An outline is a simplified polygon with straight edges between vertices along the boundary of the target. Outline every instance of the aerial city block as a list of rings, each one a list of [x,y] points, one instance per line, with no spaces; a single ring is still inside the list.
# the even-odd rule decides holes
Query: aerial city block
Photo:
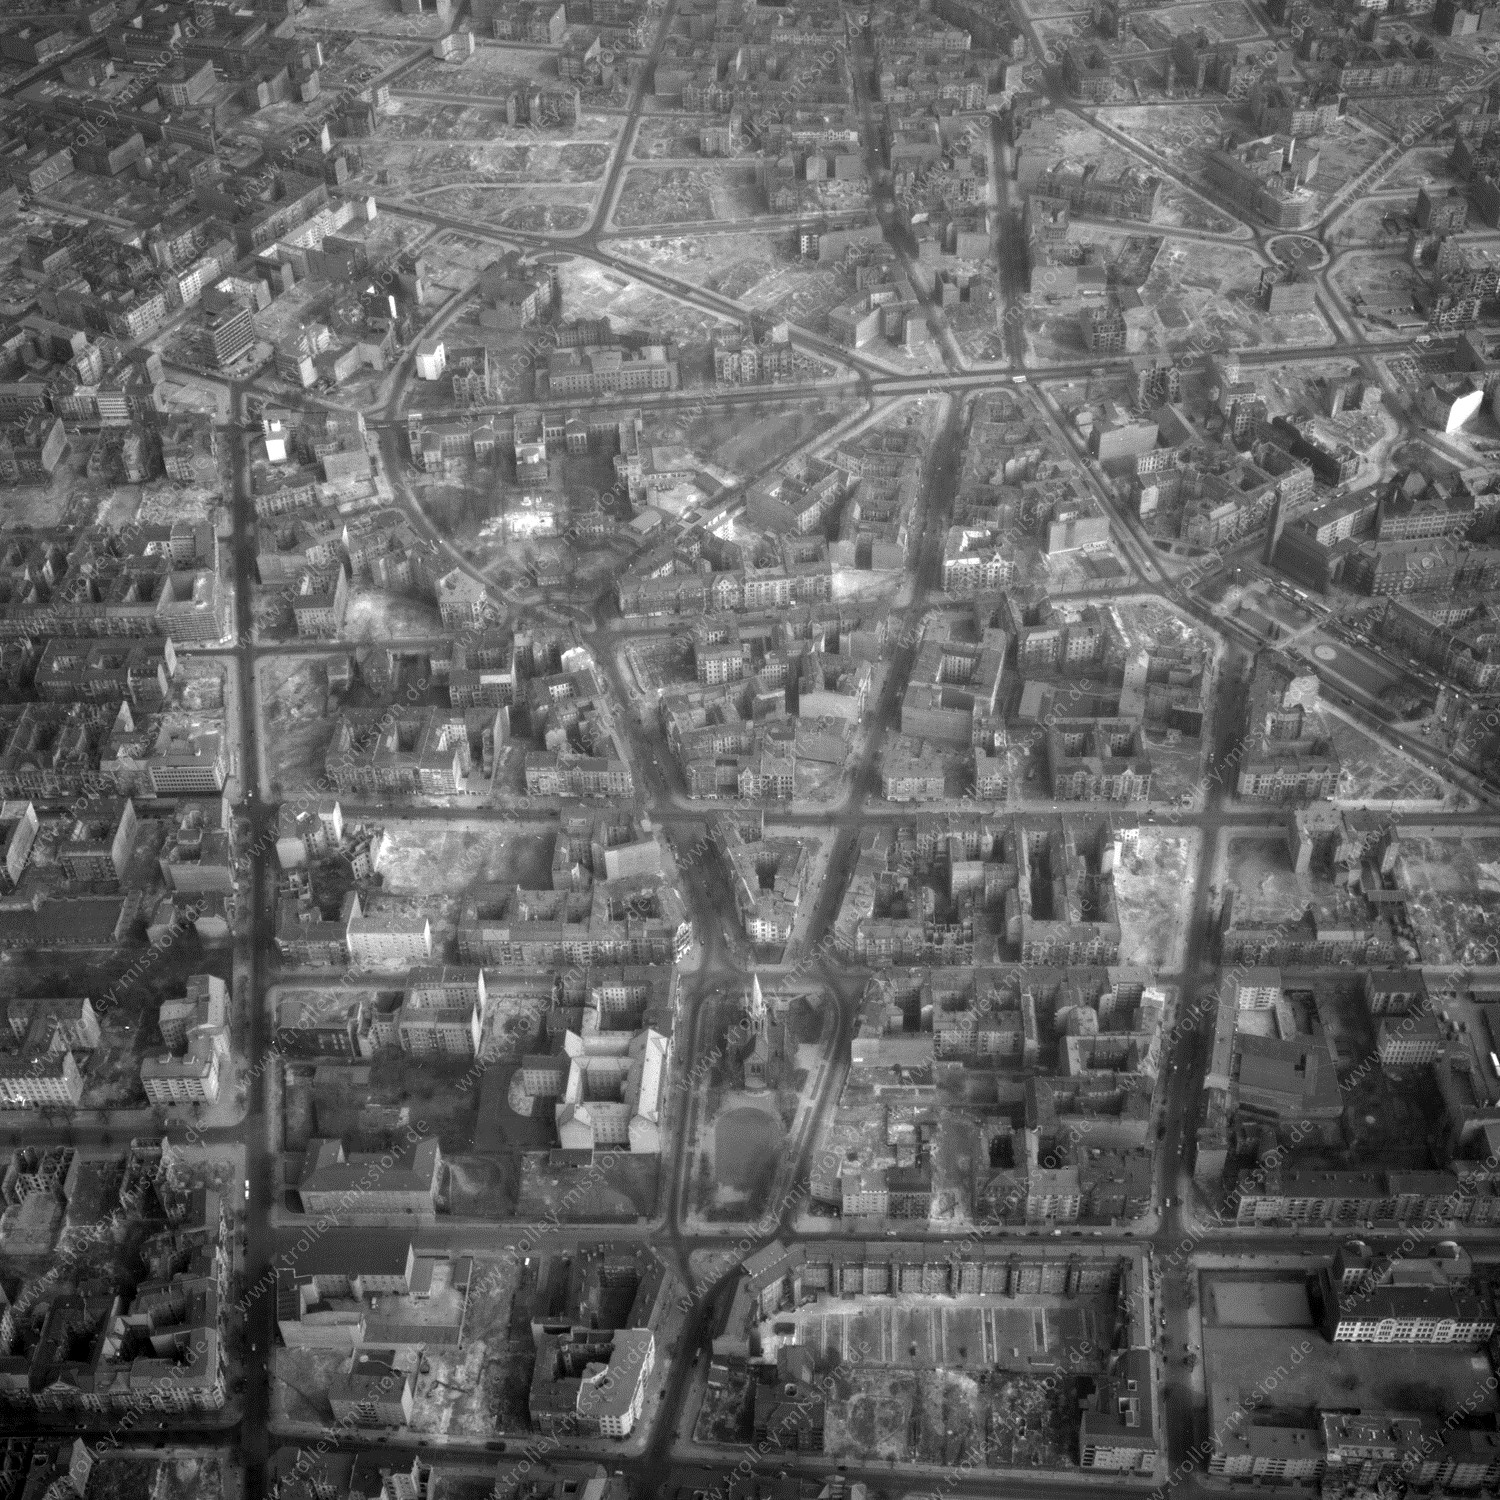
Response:
[[[1013,1500],[1500,1497],[1500,0],[0,0],[0,1500]]]

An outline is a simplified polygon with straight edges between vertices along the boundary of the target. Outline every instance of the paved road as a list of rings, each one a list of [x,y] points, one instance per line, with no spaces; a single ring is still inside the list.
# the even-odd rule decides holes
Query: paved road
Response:
[[[261,752],[256,656],[252,646],[253,608],[251,574],[257,528],[249,475],[249,431],[231,433],[233,548],[235,589],[242,801],[235,812],[249,822],[248,933],[237,956],[236,972],[245,976],[249,1007],[246,1057],[256,1060],[269,1056],[271,1037],[265,1014],[266,961],[273,948],[272,904],[275,884],[270,862],[274,851],[275,810],[262,802],[259,793]],[[276,1166],[269,1157],[267,1095],[270,1071],[261,1067],[251,1076],[249,1109],[243,1129],[250,1193],[245,1209],[245,1246],[240,1283],[244,1342],[239,1358],[244,1380],[240,1459],[246,1478],[246,1500],[257,1500],[265,1491],[265,1468],[270,1452],[270,1354],[275,1336],[275,1305],[263,1281],[273,1262],[269,1215]],[[234,417],[244,423],[244,388],[233,387]]]
[[[1085,381],[1097,371],[1116,372],[1131,368],[1129,356],[1104,355],[1097,358],[1048,365],[1045,369],[1019,369],[1019,355],[1024,345],[1024,330],[1019,319],[1007,318],[1003,320],[1016,369],[946,370],[920,374],[896,374],[813,335],[795,335],[798,346],[855,368],[835,378],[730,388],[688,387],[669,392],[649,392],[568,399],[568,409],[617,408],[624,404],[649,409],[707,405],[731,407],[794,400],[802,397],[857,394],[871,400],[933,394],[964,394],[1003,387],[1007,382],[1044,389]],[[1280,367],[1305,362],[1325,364],[1331,355],[1327,347],[1302,350],[1246,350],[1239,354],[1242,367]],[[515,406],[495,403],[470,406],[424,404],[420,410],[427,420],[478,419],[512,411]],[[1338,355],[1393,355],[1415,346],[1411,341],[1390,343],[1360,341],[1339,344]],[[651,271],[657,283],[690,301],[696,298],[697,289],[685,283],[669,289],[670,273]],[[641,273],[636,263],[602,255],[593,257],[635,276]],[[408,424],[404,418],[380,418],[369,425],[405,433]],[[1012,245],[1009,256],[1013,262],[1021,252]],[[1020,270],[1012,270],[1013,284],[1019,281]],[[715,305],[711,310],[723,316],[725,309]]]

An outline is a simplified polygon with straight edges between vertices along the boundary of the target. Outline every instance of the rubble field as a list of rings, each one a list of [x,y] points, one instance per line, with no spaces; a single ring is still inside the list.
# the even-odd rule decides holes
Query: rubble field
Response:
[[[526,193],[518,194],[512,184],[501,184],[440,188],[422,195],[422,210],[492,228],[509,228],[525,232],[562,234],[577,233],[589,223],[597,197],[597,184],[551,183],[527,186]]]
[[[1500,838],[1465,835],[1457,838],[1422,835],[1402,829],[1397,873],[1407,892],[1407,912],[1420,946],[1422,962],[1436,964],[1494,964],[1500,961]]]
[[[1230,840],[1227,859],[1223,862],[1235,893],[1235,919],[1243,923],[1258,923],[1271,926],[1298,918],[1315,894],[1315,883],[1309,876],[1299,876],[1292,869],[1283,834],[1267,836],[1234,837]]]
[[[858,1372],[844,1382],[850,1390],[846,1400],[830,1401],[826,1419],[824,1452],[834,1458],[953,1465],[1057,1467],[1072,1466],[1077,1420],[1070,1379],[1053,1384],[1041,1376],[939,1371]]]
[[[1120,964],[1149,967],[1153,972],[1176,972],[1183,965],[1189,910],[1182,900],[1182,892],[1191,889],[1202,834],[1197,829],[1169,829],[1161,826],[1140,828],[1134,852],[1127,847],[1115,872],[1115,889],[1122,936]]]
[[[265,732],[265,772],[269,780],[285,788],[309,786],[323,776],[325,759],[335,725],[329,713],[327,662],[321,658],[298,656],[267,659],[258,664],[260,698]]]
[[[382,876],[386,891],[456,894],[479,882],[495,882],[532,889],[549,889],[557,825],[547,822],[507,823],[460,819],[404,822],[399,819],[382,819],[382,835],[371,854],[376,872]]]
[[[431,188],[477,184],[592,183],[602,180],[611,147],[608,141],[507,143],[480,139],[472,141],[384,140],[377,138],[361,148],[369,167],[388,171],[398,181],[420,184],[419,193]]]
[[[1443,798],[1447,786],[1438,775],[1366,733],[1330,705],[1326,710],[1325,717],[1332,741],[1341,759],[1342,770],[1338,800],[1341,804],[1375,801],[1430,800]]]
[[[748,163],[725,162],[703,167],[654,168],[638,166],[628,169],[611,216],[611,224],[624,229],[658,224],[703,223],[750,219],[767,212],[763,191],[757,182],[755,165]]]

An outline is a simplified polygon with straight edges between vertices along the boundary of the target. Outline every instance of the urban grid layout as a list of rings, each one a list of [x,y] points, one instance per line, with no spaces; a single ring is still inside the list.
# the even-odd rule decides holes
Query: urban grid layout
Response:
[[[0,1500],[1212,1500],[1213,1496],[1500,1497],[1500,0],[0,0]]]

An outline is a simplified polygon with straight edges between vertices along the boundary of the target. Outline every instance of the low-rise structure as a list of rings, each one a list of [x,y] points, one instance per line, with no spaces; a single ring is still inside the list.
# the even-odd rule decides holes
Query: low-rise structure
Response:
[[[400,1152],[348,1153],[338,1140],[316,1139],[310,1142],[297,1188],[304,1213],[344,1221],[364,1216],[429,1218],[435,1214],[442,1169],[442,1156],[437,1139],[416,1139]]]

